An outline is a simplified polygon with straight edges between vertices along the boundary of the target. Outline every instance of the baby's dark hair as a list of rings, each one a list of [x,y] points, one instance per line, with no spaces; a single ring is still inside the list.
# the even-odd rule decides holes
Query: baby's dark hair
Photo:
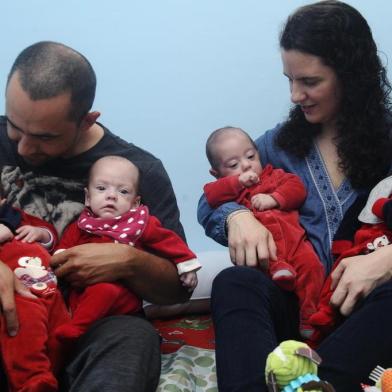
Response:
[[[248,133],[242,129],[238,127],[230,126],[226,126],[221,128],[214,130],[209,136],[206,143],[206,154],[209,162],[212,168],[216,169],[217,163],[216,157],[212,150],[212,146],[216,143],[218,138],[224,134],[232,132],[242,133],[247,137],[252,145],[257,152],[258,149],[255,143]]]
[[[93,173],[95,167],[96,167],[97,163],[105,159],[109,160],[118,161],[123,161],[127,162],[136,169],[138,175],[136,184],[134,184],[136,189],[136,192],[138,192],[140,177],[140,172],[138,167],[132,162],[128,159],[122,156],[118,155],[108,155],[97,159],[91,166],[89,172],[87,180],[87,185],[90,183]]]

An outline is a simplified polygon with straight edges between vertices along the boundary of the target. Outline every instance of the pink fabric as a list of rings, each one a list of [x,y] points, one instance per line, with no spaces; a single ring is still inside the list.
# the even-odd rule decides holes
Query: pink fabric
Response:
[[[119,216],[112,218],[101,218],[95,217],[93,213],[87,208],[82,211],[77,223],[79,228],[93,234],[100,236],[108,236],[118,242],[134,246],[136,242],[142,235],[146,227],[149,216],[149,209],[145,206],[136,207]]]

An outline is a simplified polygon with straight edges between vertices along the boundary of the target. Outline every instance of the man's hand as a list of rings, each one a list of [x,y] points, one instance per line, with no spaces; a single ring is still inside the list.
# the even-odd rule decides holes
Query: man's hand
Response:
[[[4,243],[13,239],[14,236],[12,232],[6,225],[2,224],[0,224],[0,244]]]
[[[178,276],[177,269],[170,261],[124,244],[104,243],[93,243],[76,246],[63,251],[53,256],[51,260],[51,265],[54,269],[57,276],[66,279],[72,286],[83,287],[100,282],[106,282],[121,281],[142,298],[150,302],[158,304],[171,304],[185,301],[189,299],[189,293],[182,285]]]
[[[14,336],[18,333],[19,325],[15,301],[15,292],[25,297],[34,299],[36,296],[32,294],[14,274],[12,270],[7,265],[0,261],[0,298],[1,308],[6,325],[7,331],[10,336]]]
[[[48,230],[44,228],[31,226],[32,225],[23,225],[16,229],[17,236],[16,234],[15,238],[20,241],[28,243],[39,242],[45,244],[51,242],[51,237]]]
[[[351,257],[342,260],[333,272],[331,276],[332,282],[331,288],[334,292],[331,298],[331,304],[339,309],[342,315],[347,316],[351,313],[359,300],[366,297],[373,289],[392,279],[392,246],[388,245],[377,250],[367,255],[363,255]]]
[[[50,264],[55,271],[57,277],[66,279],[72,286],[83,287],[100,282],[111,282],[127,278],[130,272],[128,264],[129,253],[133,248],[128,245],[109,243],[100,244],[93,243],[89,244],[79,245],[65,250],[52,256]]]
[[[249,187],[259,182],[259,177],[254,171],[250,170],[240,174],[238,179],[240,184],[244,186],[245,187]]]
[[[268,210],[275,208],[279,206],[278,202],[271,196],[267,194],[260,193],[255,195],[251,198],[251,203],[252,207],[259,211],[263,211]]]
[[[244,265],[252,267],[259,266],[264,269],[268,269],[269,259],[276,260],[276,246],[271,233],[255,218],[251,212],[241,212],[239,213],[233,213],[234,215],[228,217],[227,225],[228,231],[228,242],[231,261],[237,265]]]

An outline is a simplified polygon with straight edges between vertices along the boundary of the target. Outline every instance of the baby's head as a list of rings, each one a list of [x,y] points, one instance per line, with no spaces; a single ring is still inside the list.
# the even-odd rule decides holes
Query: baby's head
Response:
[[[139,172],[138,168],[131,162],[127,159],[119,156],[107,156],[97,160],[91,167],[89,176],[88,185],[85,191],[85,205],[90,208],[95,215],[102,218],[112,218],[120,215],[140,205],[140,196],[138,196]]]
[[[239,128],[227,126],[216,130],[209,136],[206,145],[206,154],[211,166],[210,172],[214,177],[219,178],[236,175],[239,175],[244,172],[251,170],[260,175],[262,168],[257,148],[254,142],[246,132]]]

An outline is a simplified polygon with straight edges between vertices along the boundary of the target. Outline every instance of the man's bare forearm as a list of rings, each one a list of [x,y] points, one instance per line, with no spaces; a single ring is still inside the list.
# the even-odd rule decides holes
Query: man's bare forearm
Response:
[[[158,304],[171,304],[185,301],[189,299],[190,293],[182,285],[178,276],[177,270],[173,263],[166,259],[161,258],[152,254],[133,248],[128,252],[128,267],[123,280],[134,292],[142,298],[150,302]]]

